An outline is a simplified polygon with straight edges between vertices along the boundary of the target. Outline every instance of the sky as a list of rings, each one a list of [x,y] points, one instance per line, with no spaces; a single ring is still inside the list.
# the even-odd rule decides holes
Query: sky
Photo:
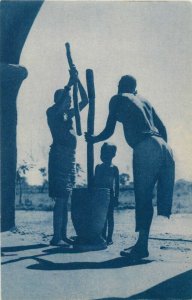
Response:
[[[95,132],[97,134],[104,128],[108,112],[108,105],[111,97],[117,93],[118,81],[122,75],[130,74],[136,77],[138,85],[137,89],[140,94],[150,101],[166,126],[168,133],[168,140],[173,150],[176,162],[176,179],[183,178],[187,180],[192,180],[192,103],[191,99],[192,89],[192,7],[190,2],[85,2],[79,1],[69,2],[44,2],[29,34],[21,55],[20,64],[28,68],[28,76],[22,85],[18,97],[18,123],[17,130],[18,164],[22,164],[24,160],[35,164],[40,167],[47,167],[49,147],[52,142],[46,119],[46,109],[53,104],[53,97],[55,90],[64,86],[68,80],[68,67],[65,50],[65,43],[70,42],[73,59],[79,72],[79,77],[86,88],[85,72],[90,67],[94,72],[96,99]],[[132,149],[125,143],[121,124],[117,124],[114,135],[110,138],[110,142],[115,143],[118,149],[114,162],[119,167],[120,171],[128,173],[132,176]],[[82,166],[86,174],[86,144],[83,137],[78,137],[77,160]],[[82,131],[86,132],[87,108],[81,113]],[[30,172],[30,183],[36,183],[41,179],[36,170]],[[98,143],[95,147],[95,164],[100,163],[99,153],[102,143]]]

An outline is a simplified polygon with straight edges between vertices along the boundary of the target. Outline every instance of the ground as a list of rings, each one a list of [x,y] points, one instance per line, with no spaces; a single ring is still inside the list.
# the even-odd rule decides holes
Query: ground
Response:
[[[72,299],[192,299],[192,289],[191,285],[192,279],[192,214],[174,214],[170,220],[155,216],[153,221],[150,238],[150,256],[146,259],[133,263],[119,256],[120,250],[133,244],[136,238],[134,231],[134,209],[115,212],[115,223],[114,244],[105,250],[94,252],[76,253],[71,249],[65,249],[48,246],[52,233],[52,212],[34,211],[16,211],[16,218],[17,228],[11,232],[5,232],[1,234],[2,248],[2,300],[34,299],[39,300],[44,299],[49,300]],[[69,221],[68,232],[69,236],[75,234],[70,219]]]

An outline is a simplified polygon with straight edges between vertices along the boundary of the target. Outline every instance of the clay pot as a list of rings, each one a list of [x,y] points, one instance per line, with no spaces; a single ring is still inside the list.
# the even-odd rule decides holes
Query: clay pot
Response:
[[[90,188],[92,189],[84,188],[78,188],[73,190],[71,202],[71,214],[72,220],[77,236],[76,242],[74,247],[84,250],[97,250],[104,249],[107,247],[105,242],[102,237],[102,232],[106,220],[107,214],[110,198],[110,190],[105,188]]]

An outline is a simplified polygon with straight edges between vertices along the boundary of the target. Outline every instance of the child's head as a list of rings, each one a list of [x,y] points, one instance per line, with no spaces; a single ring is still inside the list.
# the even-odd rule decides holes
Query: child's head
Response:
[[[113,158],[114,157],[115,157],[117,149],[117,147],[113,144],[108,143],[104,143],[101,148],[101,152],[100,157],[103,163],[104,161],[104,163],[111,162]]]

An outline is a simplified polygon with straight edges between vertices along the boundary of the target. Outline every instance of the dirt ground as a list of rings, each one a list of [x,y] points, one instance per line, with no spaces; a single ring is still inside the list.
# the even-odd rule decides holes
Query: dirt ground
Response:
[[[16,218],[17,228],[11,232],[1,233],[2,251],[2,300],[17,299],[35,300],[48,299],[52,300],[69,299],[192,299],[192,214],[182,214],[172,215],[170,220],[154,215],[149,244],[150,257],[134,263],[119,256],[120,250],[132,245],[135,241],[137,236],[134,232],[134,210],[115,211],[115,221],[114,244],[105,250],[80,253],[74,253],[73,249],[66,249],[48,246],[52,235],[52,212],[34,211],[16,211]],[[69,217],[68,236],[75,234],[72,224]]]

